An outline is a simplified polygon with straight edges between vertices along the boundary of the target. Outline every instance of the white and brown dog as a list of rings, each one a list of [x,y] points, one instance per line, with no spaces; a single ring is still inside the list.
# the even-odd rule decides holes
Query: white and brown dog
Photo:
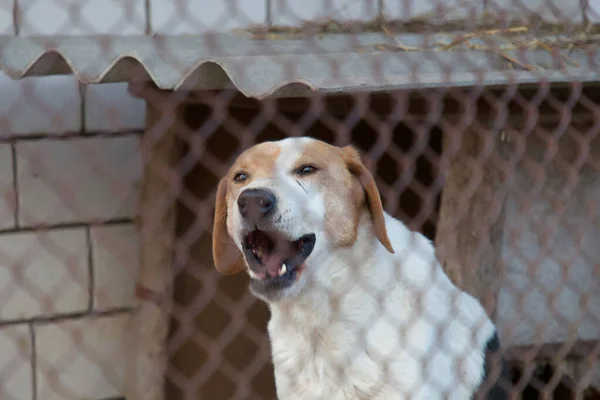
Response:
[[[452,284],[436,260],[432,243],[422,235],[409,231],[405,225],[384,212],[375,182],[354,148],[332,146],[312,138],[290,138],[281,141],[260,143],[242,153],[218,186],[213,237],[213,255],[217,270],[226,275],[246,270],[251,278],[250,291],[269,305],[271,318],[268,324],[278,397],[283,400],[402,399],[472,399],[488,374],[490,352],[499,348],[495,327],[478,301]],[[502,388],[495,384],[483,397],[498,399],[507,397]]]

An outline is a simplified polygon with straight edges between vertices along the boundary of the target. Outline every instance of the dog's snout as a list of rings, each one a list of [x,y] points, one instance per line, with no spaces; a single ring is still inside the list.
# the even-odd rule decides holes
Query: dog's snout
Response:
[[[272,192],[265,189],[245,189],[239,196],[237,201],[240,212],[243,217],[255,221],[257,221],[269,216],[275,209],[277,201],[276,197]]]

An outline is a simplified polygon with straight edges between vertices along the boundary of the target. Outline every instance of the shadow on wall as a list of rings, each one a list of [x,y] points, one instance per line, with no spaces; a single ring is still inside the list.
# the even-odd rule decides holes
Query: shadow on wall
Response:
[[[561,375],[551,364],[539,364],[531,371],[518,365],[514,365],[511,370],[512,382],[515,388],[522,388],[521,397],[522,400],[554,399],[559,400],[573,400],[576,398],[574,389],[576,384],[565,375]],[[580,398],[586,400],[600,400],[600,392],[592,388],[588,388]],[[560,379],[555,378],[560,376]]]

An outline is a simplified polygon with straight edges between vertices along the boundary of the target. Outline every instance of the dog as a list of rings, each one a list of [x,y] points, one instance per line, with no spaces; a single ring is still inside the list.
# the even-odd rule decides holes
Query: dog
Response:
[[[280,400],[331,400],[364,399],[375,400],[416,399],[429,400],[478,398],[484,379],[491,376],[491,358],[500,348],[496,328],[479,302],[453,285],[436,259],[433,244],[421,234],[411,231],[402,223],[385,212],[373,176],[361,161],[359,152],[351,146],[337,147],[309,137],[298,137],[257,144],[244,151],[218,184],[213,232],[213,256],[216,269],[225,276],[245,271],[250,275],[250,292],[268,304],[271,316],[268,326],[277,395]],[[496,383],[488,386],[483,398],[498,399],[509,398],[502,386]],[[506,376],[506,365],[502,363],[495,376]]]

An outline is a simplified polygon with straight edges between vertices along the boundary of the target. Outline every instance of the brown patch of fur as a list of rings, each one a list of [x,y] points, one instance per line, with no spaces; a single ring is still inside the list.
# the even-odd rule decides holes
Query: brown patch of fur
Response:
[[[334,246],[350,246],[356,241],[361,204],[364,197],[362,189],[350,173],[343,159],[341,149],[323,142],[315,141],[305,148],[303,153],[296,162],[295,167],[299,167],[304,164],[312,164],[320,170],[316,174],[307,176],[302,180],[312,180],[321,188],[325,209],[325,233]]]
[[[213,247],[213,259],[217,270],[221,273],[227,275],[236,274],[245,268],[244,258],[227,231],[227,215],[232,199],[236,198],[239,191],[254,179],[259,179],[272,176],[280,149],[276,144],[267,142],[252,147],[241,154],[231,168],[226,176],[221,180],[217,191],[212,243]],[[246,181],[241,183],[234,182],[234,176],[240,172],[245,172],[248,177]]]
[[[377,238],[390,253],[395,254],[387,234],[384,213],[380,195],[373,177],[370,172],[362,162],[359,154],[357,150],[350,146],[347,146],[342,149],[343,158],[348,169],[362,187],[365,193],[367,206],[370,212],[375,234]]]
[[[221,273],[227,275],[234,274],[242,270],[245,266],[243,256],[229,235],[227,229],[228,187],[230,183],[228,177],[223,177],[219,183],[216,199],[215,213],[213,227],[212,246],[215,268]]]
[[[266,178],[272,176],[274,172],[276,162],[281,150],[279,146],[273,142],[266,142],[254,146],[243,152],[237,159],[230,169],[228,174],[232,183],[234,175],[239,172],[244,172],[248,174],[248,180],[241,184],[233,184],[239,188],[249,183],[254,179]]]
[[[356,240],[360,216],[367,208],[371,214],[375,234],[378,240],[393,254],[394,252],[387,235],[385,224],[381,199],[372,175],[364,165],[357,150],[350,146],[342,148],[333,146],[321,141],[314,141],[304,149],[302,154],[295,163],[294,170],[305,164],[311,164],[318,168],[320,172],[300,179],[315,180],[320,187],[325,207],[325,233],[334,246],[351,246]]]

